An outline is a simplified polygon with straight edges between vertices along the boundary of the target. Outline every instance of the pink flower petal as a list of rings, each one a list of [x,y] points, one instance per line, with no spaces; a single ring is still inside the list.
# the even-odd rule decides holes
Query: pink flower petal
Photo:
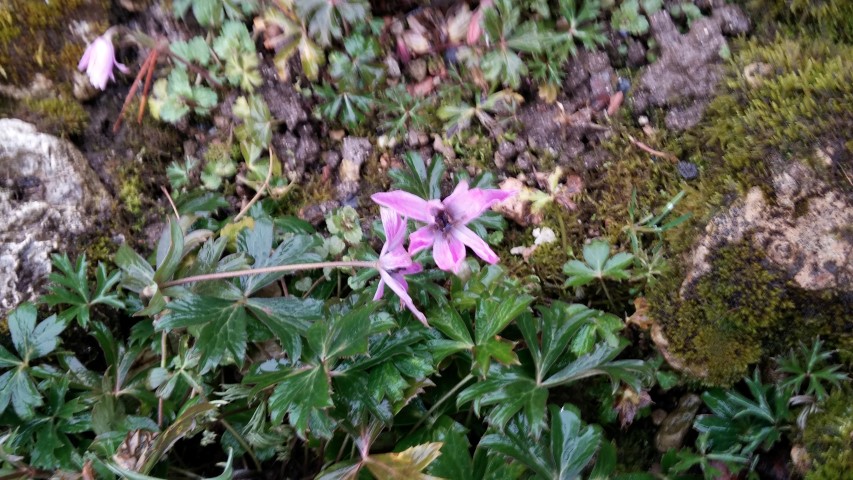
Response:
[[[77,70],[82,71],[86,69],[89,63],[93,48],[93,44],[89,44],[86,49],[83,55],[78,64]]]
[[[434,229],[428,225],[423,227],[422,227],[412,233],[409,237],[409,245],[408,252],[410,255],[414,255],[423,250],[428,248],[433,245],[436,235]]]
[[[430,223],[434,223],[434,217],[432,212],[437,207],[426,200],[415,195],[401,190],[377,193],[372,196],[373,201],[382,206],[390,208],[404,216],[421,222]]]
[[[497,262],[499,258],[483,239],[466,226],[457,226],[452,229],[451,234],[452,236],[460,241],[465,245],[471,248],[474,253],[480,258],[488,263],[493,264]]]
[[[401,246],[390,251],[382,253],[379,261],[381,268],[389,271],[409,267],[412,263],[411,255],[404,250]]]
[[[374,301],[377,301],[382,298],[384,294],[384,290],[385,282],[381,277],[380,280],[377,286],[377,289],[375,294],[373,298]],[[381,270],[380,272],[380,278],[381,276]]]
[[[497,189],[484,189],[476,188],[468,190],[466,184],[466,189],[458,193],[460,187],[450,196],[443,201],[448,213],[456,225],[465,225],[478,217],[491,206],[512,196],[516,192],[510,192]]]
[[[382,279],[394,292],[418,320],[428,327],[428,324],[425,315],[416,308],[411,298],[408,294],[406,289],[400,284],[396,282],[394,278],[388,273],[381,269],[379,272]]]
[[[406,230],[406,220],[400,216],[397,212],[389,208],[381,207],[380,214],[386,239],[385,245],[383,247],[382,252],[395,249],[402,246],[405,238]]]
[[[436,235],[433,250],[433,256],[437,266],[441,269],[446,271],[455,272],[459,265],[465,258],[465,245],[458,239],[452,236],[440,235]]]

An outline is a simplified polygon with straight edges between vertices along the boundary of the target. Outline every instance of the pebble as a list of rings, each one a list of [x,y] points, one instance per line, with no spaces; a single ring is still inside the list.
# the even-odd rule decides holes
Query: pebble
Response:
[[[699,173],[698,167],[695,163],[687,161],[679,161],[676,167],[678,172],[681,177],[687,180],[692,180],[698,177]]]

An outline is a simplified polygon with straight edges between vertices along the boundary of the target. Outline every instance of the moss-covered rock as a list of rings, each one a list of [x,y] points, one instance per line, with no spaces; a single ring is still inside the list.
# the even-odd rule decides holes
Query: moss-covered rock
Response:
[[[812,464],[810,471],[804,476],[808,480],[832,480],[844,478],[848,478],[853,468],[853,393],[849,387],[834,391],[818,414],[810,416],[804,434],[804,439]]]

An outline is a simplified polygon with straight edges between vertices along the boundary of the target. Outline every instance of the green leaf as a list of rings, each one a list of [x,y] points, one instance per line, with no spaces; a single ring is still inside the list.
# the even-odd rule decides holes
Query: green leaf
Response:
[[[65,328],[64,322],[60,321],[56,316],[51,316],[36,325],[37,310],[33,304],[26,302],[17,307],[8,317],[8,327],[12,338],[12,342],[24,364],[34,359],[40,358],[52,352],[57,346],[59,342],[59,336]]]
[[[201,66],[207,66],[210,60],[210,48],[204,38],[199,36],[195,36],[188,42],[180,41],[172,42],[169,47],[172,52],[187,61],[195,63]]]
[[[441,455],[440,450],[443,444],[439,441],[411,447],[402,452],[370,455],[364,460],[364,464],[377,480],[433,480],[436,478],[421,472],[426,468],[437,458]]]
[[[323,361],[328,361],[338,358],[353,356],[357,354],[366,353],[368,349],[368,337],[370,329],[369,317],[377,307],[378,303],[371,304],[342,313],[334,313],[330,321],[322,321],[316,322],[309,328],[306,336],[309,344],[318,358]]]
[[[369,4],[364,0],[339,0],[332,2],[325,0],[295,0],[296,11],[299,17],[308,23],[308,32],[323,46],[329,46],[332,38],[339,39],[343,36],[343,25],[366,20],[369,10]]]
[[[571,405],[566,405],[559,410],[555,405],[550,406],[552,420],[551,429],[551,452],[556,462],[558,475],[554,477],[563,480],[577,479],[586,466],[590,463],[600,444],[602,435],[600,430],[589,425],[582,429],[582,423],[576,408]]]
[[[575,480],[592,460],[601,442],[602,435],[599,428],[588,425],[584,429],[576,408],[568,404],[561,408],[550,405],[551,419],[550,438],[538,441],[532,440],[527,436],[528,425],[521,421],[512,421],[504,433],[494,433],[486,435],[481,439],[479,446],[504,454],[522,463],[542,478],[565,480]]]
[[[238,236],[237,245],[238,251],[248,253],[254,260],[251,268],[255,269],[300,263],[320,262],[320,257],[312,251],[316,241],[311,235],[294,235],[281,242],[276,249],[272,251],[273,237],[273,226],[271,221],[267,219],[257,219],[253,228],[242,230]],[[250,295],[283,277],[286,272],[275,272],[265,274],[245,276],[240,279],[241,286],[245,295]]]
[[[247,314],[243,305],[230,300],[195,295],[191,294],[168,303],[169,312],[156,323],[156,330],[160,331],[202,325],[200,329],[195,347],[201,354],[202,373],[209,371],[217,365],[230,363],[243,364],[247,342]]]
[[[63,256],[53,255],[52,260],[53,264],[61,273],[52,273],[48,278],[52,282],[49,288],[49,294],[43,297],[46,302],[52,306],[63,304],[72,306],[62,311],[59,316],[63,321],[68,322],[76,318],[79,324],[85,328],[90,318],[90,309],[93,305],[100,304],[108,305],[114,308],[123,308],[124,304],[117,295],[109,293],[119,281],[121,277],[120,272],[114,272],[108,275],[106,267],[100,262],[96,272],[96,284],[94,292],[90,293],[86,275],[87,263],[84,254],[73,265],[65,253]]]
[[[273,422],[280,423],[286,414],[289,415],[289,422],[301,436],[309,429],[309,423],[313,414],[325,415],[321,411],[332,407],[330,380],[323,366],[307,366],[292,370],[276,387],[269,399],[270,416]]]
[[[292,360],[300,358],[302,349],[301,336],[306,334],[311,324],[320,320],[322,316],[322,302],[315,299],[301,299],[293,297],[279,297],[275,298],[250,298],[247,303],[248,310],[274,335],[280,340],[284,349]]]
[[[529,295],[521,294],[519,295],[513,295],[501,298],[495,298],[491,297],[482,299],[479,303],[475,318],[475,342],[478,346],[482,345],[499,333],[511,322],[527,309],[534,299]]]
[[[516,367],[505,368],[499,367],[493,367],[488,378],[468,387],[457,396],[457,407],[473,401],[474,411],[478,416],[483,406],[494,406],[487,416],[488,423],[502,430],[510,419],[518,412],[523,410],[523,417],[530,433],[537,438],[546,425],[545,408],[548,395],[547,389],[540,386],[520,368]]]
[[[123,272],[121,286],[137,294],[141,293],[145,288],[154,283],[154,270],[146,260],[134,251],[125,243],[120,246],[115,257],[115,262]]]
[[[584,262],[577,260],[572,260],[566,263],[563,268],[564,273],[569,277],[566,282],[566,286],[580,286],[585,285],[595,280],[624,280],[630,278],[630,271],[626,269],[632,264],[634,258],[632,254],[624,252],[618,253],[611,257],[610,253],[611,247],[606,241],[596,240],[583,247]]]
[[[122,478],[125,478],[129,480],[162,480],[158,477],[148,476],[135,471],[126,469],[112,462],[105,462],[106,467],[111,471]],[[202,480],[228,480],[232,479],[234,475],[233,468],[233,449],[229,449],[228,454],[228,458],[223,467],[223,472],[219,475],[206,479],[202,478]]]

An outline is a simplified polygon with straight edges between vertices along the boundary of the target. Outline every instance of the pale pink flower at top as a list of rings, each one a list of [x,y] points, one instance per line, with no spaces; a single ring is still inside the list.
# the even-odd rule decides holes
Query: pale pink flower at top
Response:
[[[407,220],[391,209],[381,208],[380,213],[386,240],[381,251],[378,263],[379,267],[380,281],[374,299],[379,300],[384,295],[384,288],[386,284],[394,291],[403,303],[424,325],[428,325],[425,315],[417,309],[408,293],[408,285],[403,275],[413,274],[422,271],[421,265],[413,261],[410,255],[403,246],[406,234]]]
[[[115,67],[124,73],[130,72],[126,66],[116,61],[115,56],[115,50],[112,41],[113,31],[109,30],[101,36],[95,39],[86,49],[83,56],[78,64],[78,70],[82,71],[85,70],[93,86],[101,90],[105,90],[108,80],[114,80],[113,68]]]
[[[498,258],[484,240],[466,226],[494,204],[511,197],[515,192],[492,189],[468,188],[467,182],[461,181],[450,195],[442,201],[434,200],[428,201],[402,190],[373,194],[372,199],[379,205],[390,208],[402,215],[427,224],[410,235],[408,253],[412,255],[431,246],[433,247],[433,257],[438,267],[443,270],[458,273],[464,259],[466,246],[471,248],[478,257],[491,264],[497,263]]]

